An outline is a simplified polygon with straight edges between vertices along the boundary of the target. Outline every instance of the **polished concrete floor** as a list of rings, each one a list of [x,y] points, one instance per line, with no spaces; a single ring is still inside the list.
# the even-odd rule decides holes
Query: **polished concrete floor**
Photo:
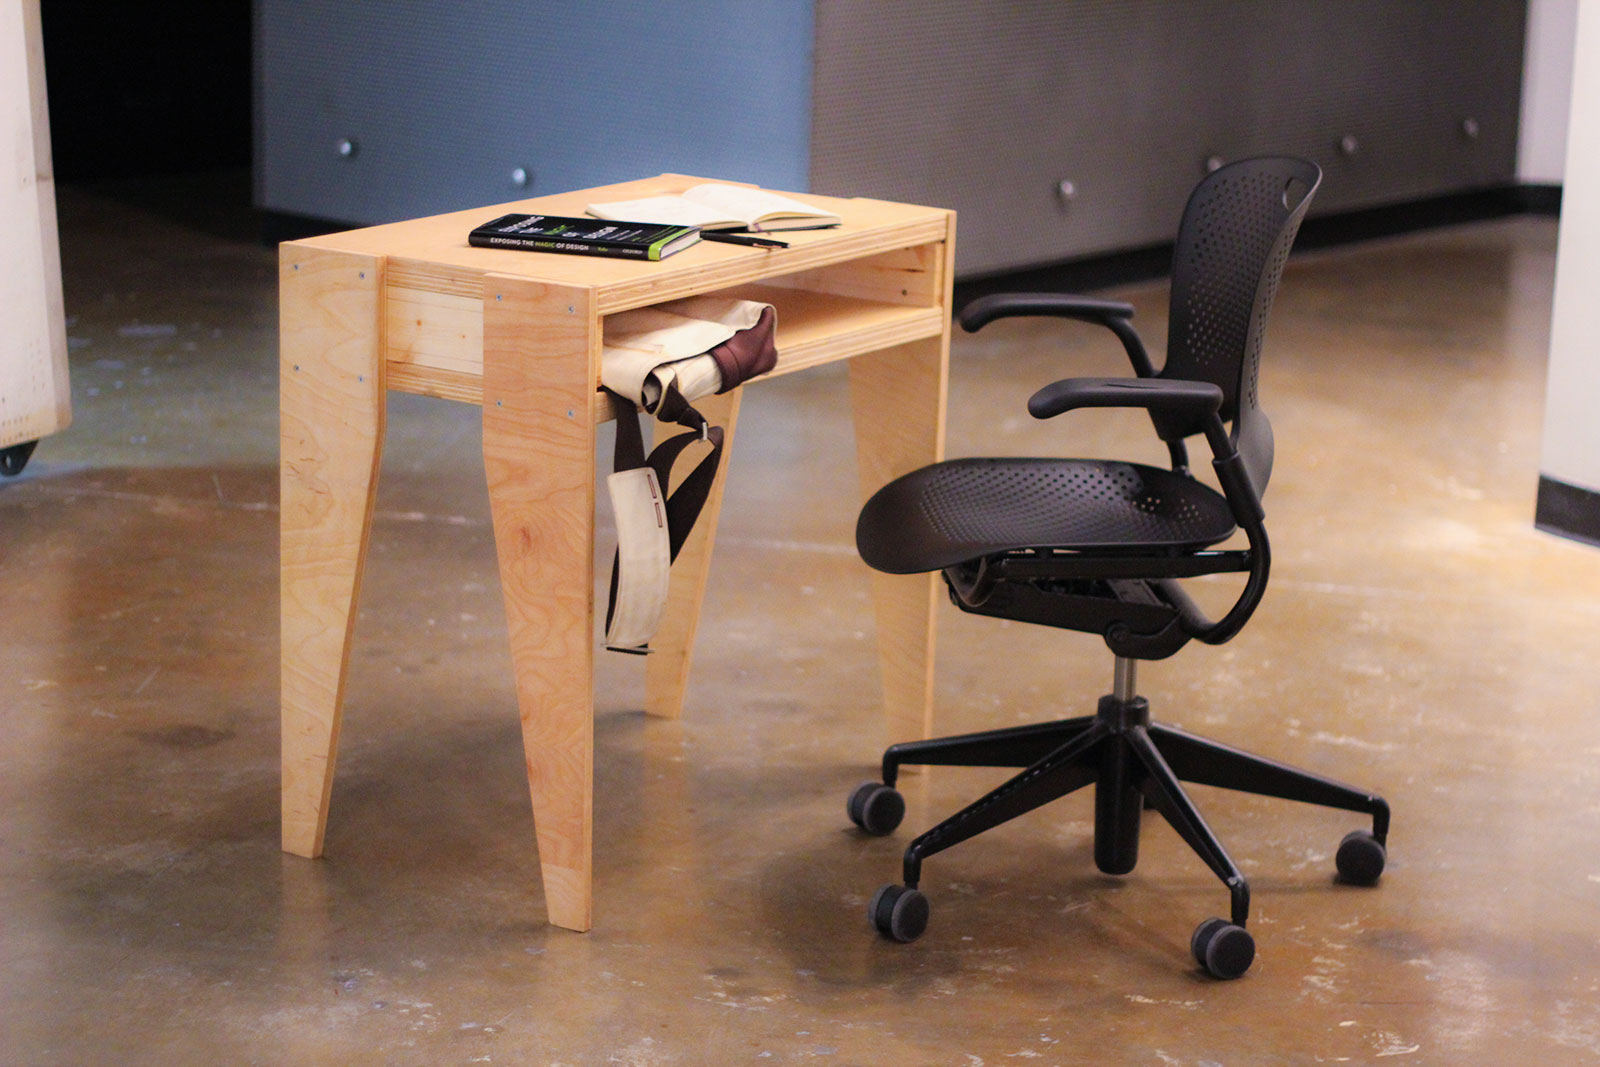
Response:
[[[1253,883],[1258,961],[1242,981],[1209,981],[1188,957],[1190,931],[1227,902],[1208,870],[1153,816],[1135,874],[1099,876],[1088,853],[1089,798],[1077,795],[932,859],[925,871],[933,924],[909,947],[879,940],[863,919],[866,896],[896,875],[907,836],[983,792],[1001,772],[951,769],[907,779],[907,827],[891,839],[864,838],[845,823],[843,797],[871,772],[883,742],[866,574],[851,548],[855,475],[844,374],[828,369],[754,388],[746,400],[685,720],[647,720],[637,659],[602,655],[597,683],[596,928],[584,936],[545,925],[473,408],[395,396],[324,860],[281,855],[277,837],[275,257],[243,237],[203,185],[133,193],[67,189],[61,199],[76,425],[42,444],[24,475],[0,485],[0,959],[0,1061],[9,1064],[950,1064],[1589,1063],[1600,1052],[1600,551],[1531,529],[1556,228],[1548,219],[1498,221],[1294,258],[1280,297],[1261,387],[1278,436],[1278,467],[1267,503],[1276,556],[1273,584],[1252,625],[1228,646],[1191,648],[1140,673],[1156,716],[1384,792],[1395,809],[1388,872],[1373,890],[1335,884],[1331,854],[1360,817],[1196,788],[1196,798]],[[1093,412],[1037,424],[1022,409],[1032,388],[1060,375],[1122,373],[1116,346],[1084,327],[1007,321],[954,345],[949,454],[1160,454],[1140,416]],[[1094,639],[944,611],[940,614],[939,725],[951,732],[1087,713],[1111,681],[1110,654]],[[1156,284],[1120,290],[1159,346],[1165,290]]]

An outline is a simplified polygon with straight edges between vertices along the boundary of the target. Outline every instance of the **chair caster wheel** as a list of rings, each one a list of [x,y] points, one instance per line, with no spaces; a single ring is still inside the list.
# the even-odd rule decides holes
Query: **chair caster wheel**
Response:
[[[1369,830],[1356,830],[1348,834],[1342,839],[1337,851],[1335,860],[1340,879],[1347,883],[1366,886],[1375,884],[1383,872],[1386,862],[1386,849]]]
[[[1252,935],[1245,929],[1220,918],[1211,918],[1201,923],[1192,936],[1191,949],[1196,961],[1212,976],[1224,980],[1238,978],[1248,970],[1255,956],[1255,947]]]
[[[901,795],[892,787],[873,781],[863,783],[852,792],[847,803],[847,812],[852,822],[867,833],[877,836],[887,836],[901,824],[905,811],[905,804]]]
[[[867,911],[869,919],[881,935],[901,943],[908,943],[917,939],[926,929],[930,912],[926,897],[917,890],[891,884],[878,889],[869,903]]]

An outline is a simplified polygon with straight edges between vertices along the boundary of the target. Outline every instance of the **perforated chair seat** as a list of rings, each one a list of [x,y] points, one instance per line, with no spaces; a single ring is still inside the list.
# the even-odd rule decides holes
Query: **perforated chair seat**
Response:
[[[884,486],[865,504],[857,526],[857,546],[864,561],[879,571],[902,574],[934,571],[979,558],[1020,549],[1114,550],[1123,553],[1199,550],[1229,538],[1236,527],[1224,496],[1189,477],[1165,469],[1114,461],[1024,458],[974,458],[939,463],[914,471]]]

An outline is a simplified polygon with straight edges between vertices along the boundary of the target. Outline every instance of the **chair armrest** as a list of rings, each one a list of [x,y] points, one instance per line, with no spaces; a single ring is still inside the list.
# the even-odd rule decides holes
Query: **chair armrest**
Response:
[[[1258,527],[1264,514],[1259,497],[1219,415],[1223,393],[1214,383],[1172,379],[1074,378],[1054,382],[1037,391],[1028,402],[1029,413],[1039,419],[1051,418],[1074,409],[1094,407],[1142,408],[1148,411],[1159,436],[1173,448],[1191,434],[1203,432],[1214,454],[1213,465],[1225,496],[1238,523],[1249,532]]]
[[[1132,305],[1122,302],[1058,293],[999,293],[981,297],[966,304],[959,314],[960,325],[968,332],[975,332],[995,319],[1017,316],[1044,316],[1069,318],[1109,325],[1112,321],[1129,319],[1134,312]]]
[[[1122,302],[1068,294],[1048,293],[1003,293],[984,296],[963,306],[958,318],[964,330],[974,332],[998,318],[1017,316],[1038,316],[1074,319],[1100,325],[1112,331],[1122,343],[1134,371],[1141,379],[1154,376],[1153,364],[1130,320],[1134,312],[1132,305]]]
[[[1077,408],[1100,407],[1142,408],[1151,412],[1157,423],[1158,432],[1164,440],[1179,440],[1201,429],[1200,420],[1219,411],[1223,400],[1222,390],[1214,383],[1150,378],[1071,378],[1057,381],[1038,390],[1028,401],[1028,411],[1037,419],[1048,419]]]

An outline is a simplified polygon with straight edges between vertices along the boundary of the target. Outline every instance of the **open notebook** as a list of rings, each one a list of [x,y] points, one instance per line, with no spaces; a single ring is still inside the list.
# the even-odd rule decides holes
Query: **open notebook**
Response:
[[[718,183],[703,183],[677,195],[590,204],[584,210],[601,219],[693,226],[712,230],[727,229],[782,230],[822,228],[839,225],[841,221],[837,215],[803,202],[762,189]]]

